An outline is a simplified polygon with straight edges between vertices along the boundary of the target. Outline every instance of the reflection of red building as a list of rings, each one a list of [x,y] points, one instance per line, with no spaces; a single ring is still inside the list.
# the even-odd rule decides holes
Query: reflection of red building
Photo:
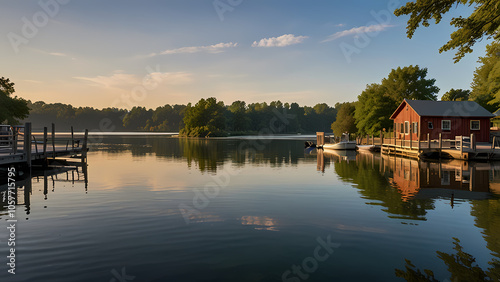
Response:
[[[486,169],[479,168],[460,161],[455,161],[447,164],[439,163],[431,163],[401,158],[388,158],[386,160],[393,173],[392,182],[400,192],[403,200],[407,200],[414,197],[420,192],[436,189],[448,189],[465,191],[484,192],[489,192],[489,171]]]
[[[423,141],[427,139],[427,134],[429,134],[431,139],[437,139],[440,132],[443,139],[455,139],[455,136],[470,136],[473,132],[477,142],[489,142],[490,134],[490,120],[494,115],[475,102],[471,101],[439,101],[411,100],[405,99],[390,117],[394,122],[394,127],[396,135],[398,139],[413,140],[419,140]]]

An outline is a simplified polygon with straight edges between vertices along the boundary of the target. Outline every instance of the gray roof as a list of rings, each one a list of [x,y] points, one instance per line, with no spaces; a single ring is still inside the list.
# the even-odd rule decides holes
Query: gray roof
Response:
[[[416,111],[418,115],[423,116],[433,116],[456,117],[494,117],[494,115],[474,101],[441,101],[419,100],[411,100],[405,99],[406,102]]]

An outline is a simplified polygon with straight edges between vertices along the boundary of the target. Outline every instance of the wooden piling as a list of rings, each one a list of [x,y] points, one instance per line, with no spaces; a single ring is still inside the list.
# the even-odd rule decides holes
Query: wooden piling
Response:
[[[470,138],[470,145],[471,151],[472,149],[475,153],[476,149],[476,146],[475,137],[474,133],[471,133]]]
[[[438,138],[439,142],[439,158],[441,158],[442,148],[442,133],[439,133],[439,138],[438,136],[439,140]]]
[[[52,141],[53,153],[52,151],[53,155],[53,159],[55,159],[56,155],[55,157],[56,150],[55,152],[55,125],[56,124],[52,123],[52,128],[51,137]]]
[[[25,159],[29,168],[31,168],[31,123],[27,122],[29,123],[25,123],[24,132],[24,149]]]
[[[82,157],[82,162],[86,162],[87,160],[87,154],[88,148],[87,150],[88,134],[88,129],[86,129],[85,132],[82,148],[81,159]],[[324,134],[322,131],[323,135],[323,141],[324,139]]]
[[[431,134],[427,133],[427,143],[428,147],[426,148],[430,149],[431,147],[430,135]]]
[[[13,149],[13,153],[16,154],[17,154],[18,139],[17,141],[18,132],[15,131],[18,131],[13,129],[11,130],[12,132],[12,139],[13,145],[12,143]]]
[[[47,127],[44,127],[43,140],[43,146],[44,158],[46,161],[47,157],[47,138],[48,140],[47,135]]]
[[[460,156],[462,160],[463,158],[463,136],[460,136]]]
[[[74,148],[74,142],[75,144],[74,139],[74,133],[73,126],[71,126],[71,137],[72,151]]]
[[[318,132],[316,133],[317,139],[317,145],[320,146],[324,145],[324,132]],[[88,132],[88,130],[86,130],[85,136],[87,136]],[[83,142],[86,142],[87,137],[85,137],[85,141]]]

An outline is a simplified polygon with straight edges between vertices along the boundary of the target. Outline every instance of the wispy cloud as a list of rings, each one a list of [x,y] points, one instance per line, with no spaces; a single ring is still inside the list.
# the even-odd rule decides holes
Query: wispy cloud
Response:
[[[346,25],[342,23],[339,24],[336,24],[335,27],[343,27]]]
[[[254,41],[252,45],[252,47],[283,47],[287,46],[301,43],[307,38],[309,37],[305,36],[296,36],[292,34],[286,34],[281,36],[261,39],[260,41]]]
[[[54,52],[52,52],[47,54],[54,56],[67,57],[68,55],[64,53]]]
[[[363,26],[350,29],[338,32],[335,33],[329,36],[324,40],[321,42],[326,42],[333,41],[342,37],[364,33],[378,32],[386,30],[388,28],[393,27],[393,25],[381,24],[376,24],[378,25]]]
[[[180,54],[185,53],[189,54],[203,52],[215,54],[216,53],[221,53],[225,51],[225,49],[237,47],[239,43],[228,42],[230,43],[220,43],[211,45],[203,46],[197,46],[183,47],[175,49],[168,49],[163,51],[159,53],[153,53],[149,55],[150,57],[154,56],[161,55]]]
[[[192,74],[185,72],[153,72],[149,74],[144,77],[140,77],[136,75],[132,74],[120,73],[115,72],[114,74],[107,76],[85,77],[73,77],[76,79],[92,82],[98,86],[109,88],[116,88],[123,89],[132,87],[136,85],[145,84],[157,84],[155,83],[174,85],[187,83],[192,81]]]

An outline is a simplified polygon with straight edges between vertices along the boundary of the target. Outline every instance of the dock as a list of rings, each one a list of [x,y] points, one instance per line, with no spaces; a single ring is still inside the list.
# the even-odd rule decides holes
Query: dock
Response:
[[[493,136],[493,143],[477,142],[474,134],[467,136],[456,136],[455,139],[442,139],[440,133],[438,139],[432,140],[428,133],[425,140],[405,140],[404,134],[402,139],[396,138],[389,132],[385,134],[381,131],[378,137],[368,135],[365,137],[358,136],[356,139],[357,149],[360,151],[365,151],[380,152],[381,154],[398,156],[416,159],[448,159],[484,161],[500,161],[500,138]],[[317,132],[317,144],[324,144],[326,138],[323,132]]]
[[[497,146],[498,141],[494,136],[493,143],[476,143],[474,133],[469,136],[456,136],[455,140],[442,139],[440,134],[438,140],[431,140],[427,135],[427,140],[423,141],[419,140],[410,140],[390,138],[385,139],[381,146],[381,153],[383,154],[400,156],[419,159],[447,159],[470,160],[500,160],[500,147]]]
[[[33,133],[31,123],[27,123],[23,126],[0,125],[0,166],[17,165],[24,165],[30,167],[39,165],[45,167],[56,162],[62,165],[78,165],[82,163],[86,163],[88,148],[88,130],[86,130],[80,138],[75,138],[75,134],[72,126],[70,136],[60,136],[56,137],[55,125],[52,124],[50,135],[46,126],[42,133]],[[69,161],[66,159],[57,159],[60,158],[71,158],[80,160],[79,162]]]

